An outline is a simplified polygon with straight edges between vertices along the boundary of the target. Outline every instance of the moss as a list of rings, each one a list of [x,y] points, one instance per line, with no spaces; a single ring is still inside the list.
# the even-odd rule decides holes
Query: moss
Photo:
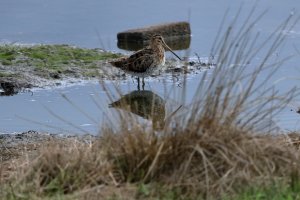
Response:
[[[93,64],[86,65],[86,68],[91,69],[97,69],[98,67],[95,63],[91,63]]]
[[[98,61],[120,57],[120,54],[116,54],[108,52],[103,51],[99,49],[90,49],[73,47],[68,45],[45,45],[25,46],[6,45],[2,45],[0,48],[0,64],[7,66],[28,67],[32,67],[34,71],[45,72],[38,75],[48,79],[47,73],[52,72],[62,72],[76,70],[80,69],[83,76],[88,77],[94,77],[99,75],[96,69],[100,66],[96,65]]]
[[[97,61],[112,58],[118,57],[118,55],[111,53],[100,51],[97,49],[89,49],[77,48],[65,45],[42,45],[38,46],[28,47],[20,49],[20,52],[29,58],[33,60],[33,65],[40,68],[46,67],[52,69],[61,69],[65,66],[69,65],[72,63],[76,65],[76,66],[80,66],[85,67],[86,64],[90,64]]]
[[[6,72],[0,72],[0,78],[6,77],[10,77],[15,76],[18,74]]]
[[[12,65],[12,62],[9,60],[3,60],[1,61],[2,65]]]
[[[5,46],[0,46],[0,61],[10,61],[17,60],[16,63],[20,63],[19,59],[21,56],[25,57],[25,60],[30,64],[37,67],[41,67],[52,68],[56,69],[72,63],[76,65],[83,66],[83,67],[87,64],[91,64],[97,61],[119,57],[120,55],[108,52],[105,52],[98,49],[92,49],[78,48],[67,45],[38,45],[29,47],[25,47],[8,45],[3,45]]]
[[[92,70],[90,71],[85,72],[82,74],[86,77],[96,77],[100,75],[98,70]]]
[[[10,46],[6,45],[4,46],[0,46],[0,63],[3,65],[11,65],[13,60],[15,60],[17,55],[17,51],[15,50],[16,49]]]
[[[299,171],[294,170],[296,171],[291,172],[290,177],[286,177],[283,179],[276,179],[272,180],[269,184],[265,184],[261,185],[259,183],[253,184],[246,186],[242,186],[238,188],[235,194],[230,196],[225,194],[223,198],[221,199],[228,200],[253,200],[251,199],[260,200],[280,200],[284,199],[289,200],[289,199],[294,200],[300,200],[300,178],[298,172]]]
[[[18,53],[15,49],[6,45],[4,46],[0,46],[0,58],[1,62],[3,60],[10,60],[10,61],[15,59]]]

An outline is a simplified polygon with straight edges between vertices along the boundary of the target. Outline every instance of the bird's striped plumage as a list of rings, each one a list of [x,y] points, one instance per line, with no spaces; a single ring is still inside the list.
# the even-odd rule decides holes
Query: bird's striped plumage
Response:
[[[165,63],[165,47],[171,51],[173,53],[180,59],[166,44],[164,41],[163,37],[160,35],[155,35],[151,38],[149,46],[145,47],[145,48],[138,51],[128,57],[124,57],[114,61],[110,62],[110,63],[116,67],[121,69],[128,73],[129,73],[142,77],[149,75],[150,75],[156,70],[161,68]]]

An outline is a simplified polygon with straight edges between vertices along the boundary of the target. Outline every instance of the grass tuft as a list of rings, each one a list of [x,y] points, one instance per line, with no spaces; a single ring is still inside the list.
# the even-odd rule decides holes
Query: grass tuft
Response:
[[[39,152],[39,158],[33,161],[29,170],[22,181],[27,182],[33,180],[37,180],[31,183],[31,187],[35,188],[39,188],[39,192],[48,195],[59,193],[64,194],[70,193],[80,189],[84,189],[87,187],[104,184],[108,182],[107,178],[102,174],[107,174],[110,168],[108,162],[101,156],[101,152],[94,151],[90,145],[74,140],[75,141],[63,142],[57,142],[57,141],[48,143],[45,147],[41,148]]]

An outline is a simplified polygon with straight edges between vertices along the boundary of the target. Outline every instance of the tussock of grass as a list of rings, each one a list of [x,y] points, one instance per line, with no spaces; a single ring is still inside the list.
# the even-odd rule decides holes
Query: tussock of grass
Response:
[[[299,151],[289,145],[281,138],[266,135],[260,136],[242,132],[235,128],[222,127],[218,132],[195,133],[182,130],[174,131],[173,134],[161,136],[145,133],[141,127],[134,127],[133,131],[114,134],[108,129],[104,135],[90,144],[77,141],[54,141],[44,145],[38,152],[38,157],[22,163],[22,168],[16,170],[16,179],[10,179],[15,195],[30,194],[36,196],[69,195],[79,197],[87,195],[92,191],[101,195],[105,194],[113,196],[116,191],[107,192],[104,188],[123,187],[131,183],[130,198],[140,195],[148,198],[159,195],[163,197],[168,190],[170,196],[177,194],[175,198],[206,198],[219,196],[225,193],[234,193],[242,190],[247,186],[254,184],[267,185],[283,179],[289,183],[291,176],[297,172],[300,166],[299,157]],[[141,189],[135,184],[151,184],[148,192]],[[10,191],[6,185],[8,196],[12,195]]]
[[[30,164],[30,169],[24,177],[23,181],[32,183],[28,185],[28,188],[40,188],[39,192],[48,194],[57,193],[68,193],[98,185],[109,183],[108,177],[102,175],[109,173],[110,167],[110,163],[103,157],[99,151],[94,151],[91,145],[74,140],[74,141],[63,142],[55,141],[49,143],[39,151],[39,157]],[[36,180],[32,182],[31,180]]]
[[[299,166],[299,153],[292,148],[288,148],[283,142],[275,137],[269,136],[255,136],[249,133],[239,131],[239,129],[221,126],[218,131],[212,131],[208,130],[197,133],[186,130],[178,130],[169,135],[163,136],[155,136],[143,133],[143,130],[119,134],[112,136],[104,136],[107,140],[103,141],[102,147],[107,143],[107,150],[108,159],[112,161],[115,167],[114,174],[118,182],[144,182],[142,183],[157,182],[175,188],[181,188],[183,194],[203,195],[207,197],[226,192],[232,192],[236,190],[241,186],[245,186],[258,180],[266,183],[294,172],[292,166]]]
[[[145,127],[133,118],[120,116],[118,127],[106,126],[102,129],[101,136],[90,144],[77,141],[47,144],[40,150],[36,159],[27,161],[26,165],[17,170],[15,178],[10,180],[9,184],[3,184],[5,189],[3,194],[7,197],[18,197],[24,194],[38,198],[63,194],[67,197],[96,199],[100,196],[104,198],[127,199],[139,198],[144,199],[158,198],[163,199],[203,199],[222,198],[242,192],[247,188],[268,186],[278,182],[285,185],[293,187],[300,183],[299,177],[300,167],[299,151],[289,139],[272,135],[272,131],[267,124],[257,131],[257,126],[265,119],[281,111],[299,91],[292,89],[281,95],[272,85],[262,87],[268,82],[284,60],[275,63],[271,63],[271,57],[284,40],[283,30],[292,28],[294,24],[290,24],[292,18],[288,18],[262,45],[257,43],[257,38],[250,37],[250,32],[256,21],[250,22],[249,18],[239,30],[235,31],[233,22],[222,37],[216,42],[212,52],[217,52],[217,63],[206,83],[208,74],[203,75],[192,105],[183,105],[185,112],[179,112],[165,123],[163,129],[158,132]],[[251,60],[256,57],[258,53],[265,54],[261,62],[251,67],[255,70],[250,73],[246,70]],[[125,189],[119,191],[121,195],[105,190],[112,187]],[[272,73],[264,77],[259,75],[267,69]],[[9,191],[9,185],[14,188],[14,192]],[[128,185],[137,190],[127,189]],[[183,95],[186,88],[183,83]]]

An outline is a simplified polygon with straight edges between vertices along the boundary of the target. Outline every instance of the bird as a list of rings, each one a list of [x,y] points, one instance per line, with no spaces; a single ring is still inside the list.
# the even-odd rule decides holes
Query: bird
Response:
[[[137,76],[138,84],[138,89],[140,89],[140,76],[142,79],[142,84],[143,90],[145,85],[144,81],[144,77],[151,75],[155,71],[161,69],[165,62],[165,48],[172,52],[179,60],[183,60],[165,43],[163,36],[156,34],[151,37],[150,42],[148,46],[142,49],[137,51],[128,57],[123,57],[116,60],[109,62],[114,66],[121,69],[127,73],[134,75],[132,76]]]

